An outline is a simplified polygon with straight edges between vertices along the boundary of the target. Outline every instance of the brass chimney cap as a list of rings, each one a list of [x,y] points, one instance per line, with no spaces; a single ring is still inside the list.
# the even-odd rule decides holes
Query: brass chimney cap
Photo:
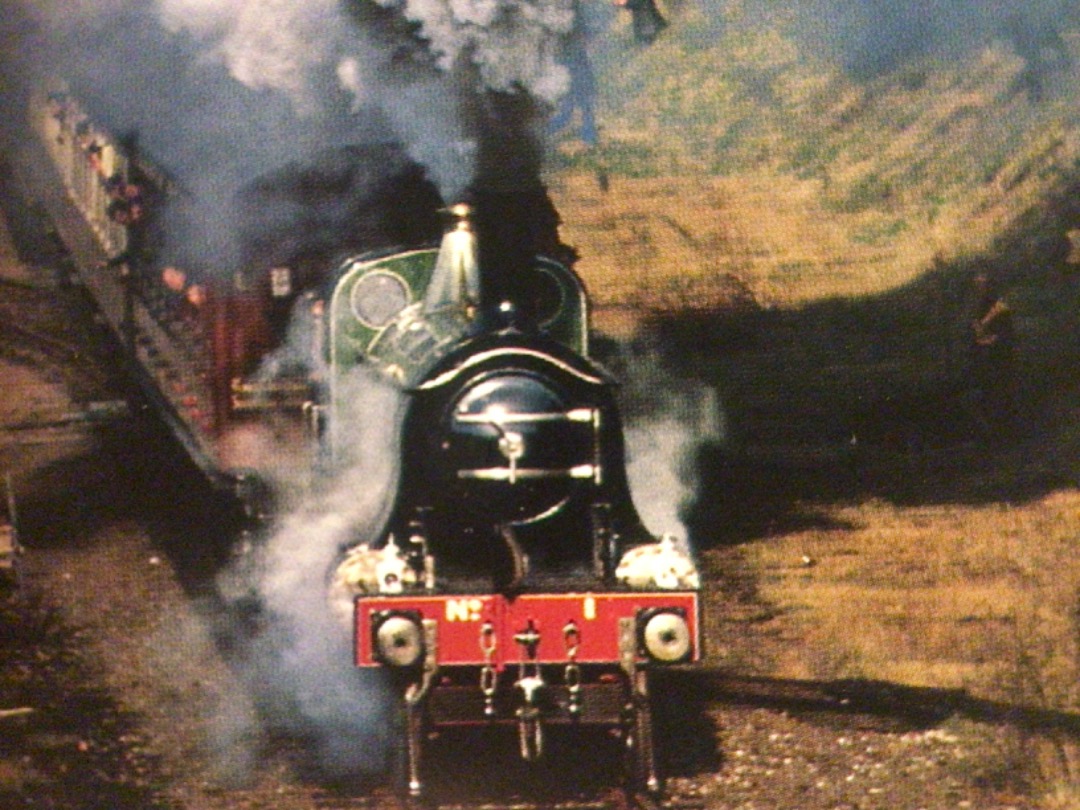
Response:
[[[442,209],[442,212],[448,215],[456,222],[466,221],[470,219],[473,212],[473,208],[469,203],[463,202],[459,202]]]

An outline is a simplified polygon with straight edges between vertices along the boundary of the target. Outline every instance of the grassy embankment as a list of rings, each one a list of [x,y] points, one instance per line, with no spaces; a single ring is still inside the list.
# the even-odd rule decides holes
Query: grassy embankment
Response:
[[[739,672],[808,679],[858,678],[945,689],[961,688],[985,700],[1069,716],[1080,711],[1080,429],[1080,413],[1067,362],[1076,358],[1076,285],[1064,231],[1080,223],[1071,199],[1080,151],[1080,105],[1073,75],[1056,74],[1044,97],[1033,99],[1022,81],[1025,63],[1002,42],[990,42],[963,63],[925,60],[861,82],[801,51],[784,27],[706,19],[684,5],[670,30],[650,49],[634,51],[620,27],[600,49],[602,144],[597,150],[563,142],[549,177],[570,241],[583,253],[580,268],[597,301],[596,327],[616,336],[630,335],[652,316],[683,323],[685,343],[716,353],[714,325],[771,310],[804,327],[801,352],[787,339],[762,339],[739,371],[754,376],[754,363],[771,354],[765,388],[814,377],[824,364],[876,353],[821,327],[842,310],[865,343],[893,341],[906,324],[896,317],[874,330],[883,302],[925,301],[926,279],[943,279],[942,318],[957,318],[962,274],[981,257],[1008,277],[1024,346],[1023,371],[1033,431],[1017,444],[985,448],[977,435],[945,448],[911,448],[863,473],[851,486],[788,487],[782,519],[756,514],[737,549],[706,550],[705,563],[720,578],[735,563],[755,580],[746,598],[758,607],[758,631],[745,636],[721,626],[721,661]],[[1056,807],[1080,807],[1080,742],[1060,727],[1031,734],[1017,727],[1000,766]],[[841,411],[863,391],[838,384],[823,405]],[[916,306],[906,339],[918,340],[928,313]],[[792,414],[800,413],[800,383],[784,390]],[[942,335],[924,334],[926,346],[940,347]],[[776,508],[778,499],[763,498],[761,509]]]

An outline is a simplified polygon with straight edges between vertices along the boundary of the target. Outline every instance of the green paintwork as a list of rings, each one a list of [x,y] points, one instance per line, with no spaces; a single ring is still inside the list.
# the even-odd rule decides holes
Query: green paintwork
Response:
[[[331,299],[329,313],[329,358],[333,377],[340,379],[359,364],[375,365],[388,377],[404,387],[411,385],[464,334],[469,325],[460,313],[423,314],[420,310],[439,250],[431,248],[406,251],[378,257],[351,259],[342,265],[340,277]],[[540,330],[584,357],[588,352],[588,317],[586,296],[580,280],[572,270],[550,259],[539,257],[530,272],[543,275],[555,306]],[[392,315],[388,313],[380,325],[365,324],[358,316],[352,302],[356,286],[376,274],[397,278],[406,292],[404,306]]]

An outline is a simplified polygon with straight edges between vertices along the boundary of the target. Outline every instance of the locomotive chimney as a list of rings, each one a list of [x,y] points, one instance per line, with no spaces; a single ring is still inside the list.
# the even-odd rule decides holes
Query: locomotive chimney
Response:
[[[535,265],[537,255],[559,255],[558,217],[545,191],[539,188],[507,192],[489,189],[473,189],[470,194],[471,203],[459,203],[443,210],[448,218],[431,283],[423,305],[425,314],[458,312],[466,332],[470,327],[497,328],[511,325],[528,329],[534,324],[531,268]]]
[[[532,300],[529,293],[530,273],[538,254],[545,252],[550,230],[545,191],[518,190],[510,192],[494,189],[476,190],[475,228],[478,238],[479,261],[482,284],[481,308],[485,318],[494,324],[507,325],[508,315],[516,326],[528,328],[533,324]]]
[[[424,302],[424,313],[429,314],[439,312],[456,311],[466,324],[475,320],[481,301],[481,284],[476,236],[473,230],[472,209],[468,204],[460,203],[444,210],[449,220],[443,236],[432,277]]]

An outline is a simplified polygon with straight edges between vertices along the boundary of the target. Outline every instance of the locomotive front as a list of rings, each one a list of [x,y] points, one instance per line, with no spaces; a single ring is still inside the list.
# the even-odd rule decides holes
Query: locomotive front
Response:
[[[344,265],[331,302],[331,427],[348,409],[341,380],[361,369],[399,388],[406,402],[400,422],[401,465],[396,500],[379,535],[348,550],[335,574],[334,588],[353,597],[357,666],[390,670],[400,688],[402,786],[413,797],[424,793],[424,748],[430,732],[449,726],[517,726],[521,757],[539,759],[549,728],[607,728],[618,734],[626,749],[628,786],[634,791],[658,793],[662,787],[654,753],[649,683],[653,669],[699,658],[698,574],[684,546],[672,537],[654,538],[644,529],[630,497],[614,383],[589,357],[586,302],[581,282],[565,264],[537,255],[518,261],[511,278],[489,279],[468,209],[459,206],[440,248],[351,260]]]

